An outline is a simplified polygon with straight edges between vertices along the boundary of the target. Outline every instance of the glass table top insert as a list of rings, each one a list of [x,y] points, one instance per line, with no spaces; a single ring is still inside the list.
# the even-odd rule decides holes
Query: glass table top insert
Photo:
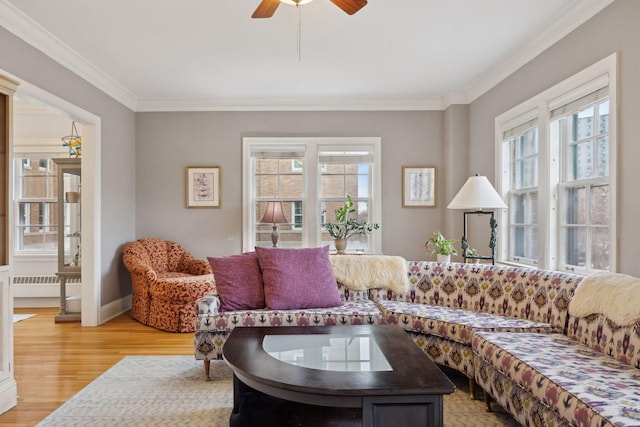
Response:
[[[263,342],[263,349],[271,356],[283,362],[302,367],[331,371],[358,372],[383,371],[392,371],[391,367],[375,340],[374,336],[367,334],[346,334],[269,335],[265,335]]]

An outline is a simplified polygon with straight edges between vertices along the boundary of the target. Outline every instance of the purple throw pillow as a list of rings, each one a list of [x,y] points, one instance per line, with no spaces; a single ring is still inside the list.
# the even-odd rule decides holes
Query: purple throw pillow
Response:
[[[329,258],[329,246],[316,248],[288,249],[255,247],[263,277],[266,304],[268,309],[275,310],[336,307],[342,304],[332,267]]]
[[[215,281],[216,288],[221,302],[221,312],[239,310],[260,309],[265,308],[265,301],[262,276],[258,260],[258,255],[254,252],[250,252],[237,255],[218,257],[207,257],[211,266]]]

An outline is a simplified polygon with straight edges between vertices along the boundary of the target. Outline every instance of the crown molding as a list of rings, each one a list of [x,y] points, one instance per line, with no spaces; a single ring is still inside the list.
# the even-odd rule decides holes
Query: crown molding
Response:
[[[336,97],[334,98],[226,98],[222,99],[208,98],[142,98],[138,100],[136,112],[185,111],[420,111],[443,110],[443,100],[439,97],[382,97],[344,98]]]
[[[40,25],[5,0],[0,0],[0,24],[13,34],[73,72],[130,109],[135,111],[136,99],[135,95],[129,91],[114,79],[83,57],[61,40],[49,32]]]
[[[137,112],[186,111],[424,111],[443,110],[454,104],[469,104],[493,88],[520,68],[616,0],[574,0],[543,30],[488,69],[482,76],[465,88],[449,91],[444,97],[396,97],[328,98],[235,98],[231,99],[201,98],[138,98],[118,82],[76,52],[63,42],[5,0],[0,0],[0,24],[15,35],[72,71],[130,109]]]
[[[529,39],[522,45],[491,67],[478,79],[467,88],[468,102],[472,102],[493,88],[534,58],[566,36],[616,0],[574,0],[542,31]]]

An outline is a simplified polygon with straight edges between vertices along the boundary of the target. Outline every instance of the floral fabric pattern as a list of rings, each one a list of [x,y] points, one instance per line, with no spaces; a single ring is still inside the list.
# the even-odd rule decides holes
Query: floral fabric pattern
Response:
[[[568,304],[578,283],[582,280],[581,276],[558,272],[553,272],[523,268],[476,264],[438,263],[415,261],[409,262],[408,269],[409,280],[412,285],[412,290],[404,296],[382,289],[371,290],[373,301],[395,301],[461,309],[476,312],[494,314],[553,325],[561,330],[565,327],[568,311]]]
[[[599,426],[608,425],[625,426],[640,425],[640,370],[627,365],[561,334],[509,333],[479,332],[473,338],[473,349],[483,367],[475,376],[478,383],[491,389],[491,381],[494,380],[492,394],[499,396],[509,392],[509,387],[518,388],[525,391],[563,418],[574,421],[581,426]],[[496,383],[497,374],[489,371],[496,371],[507,379]],[[525,406],[515,405],[512,399],[511,409],[525,410]],[[510,398],[519,397],[523,393],[516,393]]]
[[[314,309],[286,310],[254,310],[232,311],[218,313],[216,306],[219,302],[214,298],[206,297],[199,300],[196,307],[198,313],[196,321],[194,344],[196,359],[203,360],[222,359],[222,348],[230,332],[236,327],[321,326],[344,325],[372,325],[384,323],[382,316],[374,303],[370,301],[351,301],[337,307]]]
[[[390,301],[380,301],[379,305],[382,309],[386,324],[399,324],[406,330],[428,334],[470,346],[473,333],[478,330],[505,331],[557,332],[557,328],[550,324],[537,322],[510,317],[499,316],[494,314],[445,307]]]
[[[195,318],[194,307],[196,300],[208,293],[216,290],[209,263],[205,260],[196,259],[177,243],[152,238],[137,240],[126,245],[123,256],[124,263],[131,275],[132,283],[132,305],[131,316],[142,323],[163,330],[173,332],[193,332]]]
[[[593,349],[610,356],[622,362],[640,369],[640,322],[633,325],[619,326],[612,322],[603,315],[594,314],[583,318],[570,317],[567,335],[572,338]]]

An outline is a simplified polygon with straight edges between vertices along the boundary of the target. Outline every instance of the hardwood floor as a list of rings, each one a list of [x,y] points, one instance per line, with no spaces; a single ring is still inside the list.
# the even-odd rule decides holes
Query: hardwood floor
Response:
[[[18,405],[0,416],[0,426],[33,426],[126,355],[193,355],[193,333],[168,333],[145,326],[130,318],[129,314],[123,314],[99,327],[81,327],[79,323],[55,323],[54,318],[59,308],[39,308],[29,309],[15,309],[16,314],[36,313],[36,316],[14,324],[14,371],[18,389]]]

